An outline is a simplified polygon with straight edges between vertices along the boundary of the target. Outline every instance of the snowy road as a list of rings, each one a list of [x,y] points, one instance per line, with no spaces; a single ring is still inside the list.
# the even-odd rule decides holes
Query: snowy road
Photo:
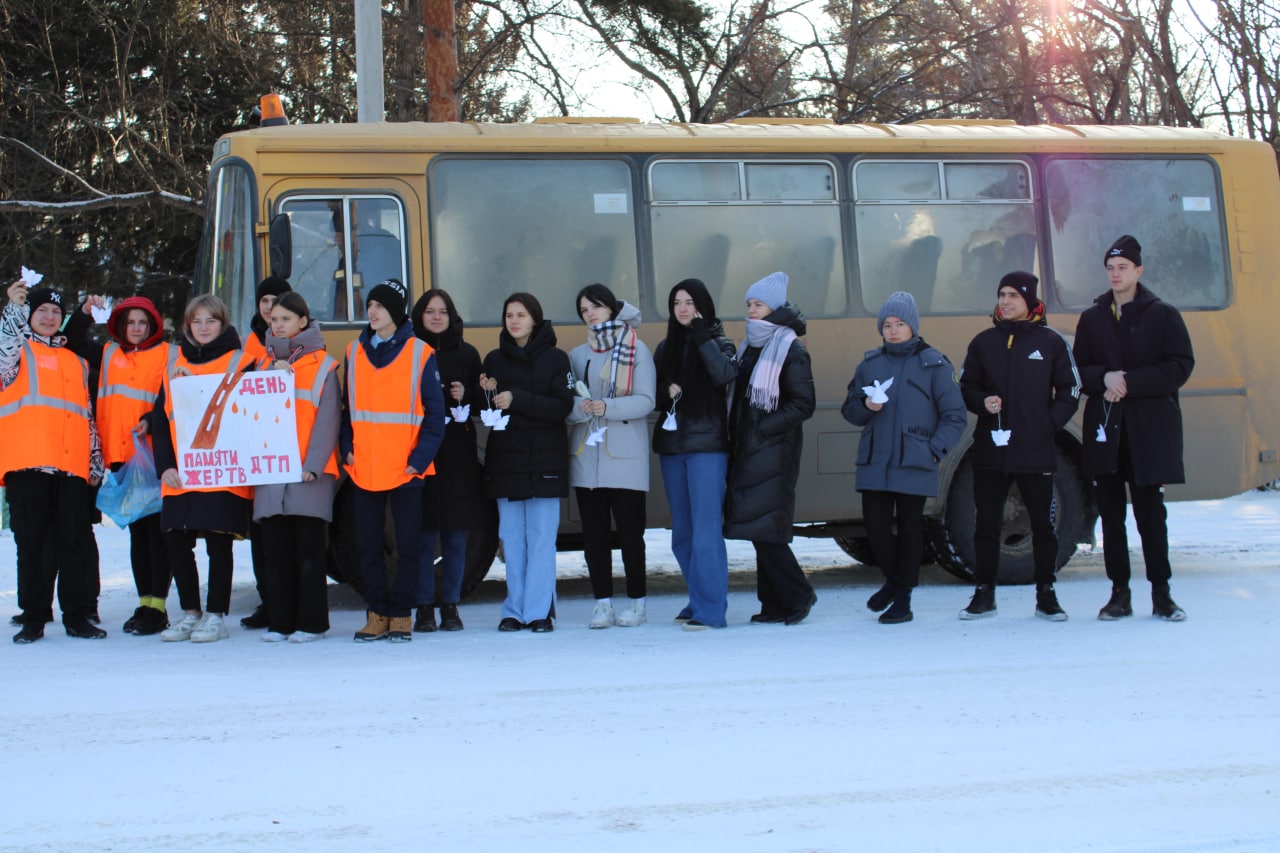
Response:
[[[882,627],[862,606],[878,579],[825,543],[799,543],[802,563],[816,569],[820,600],[808,622],[795,627],[745,625],[756,604],[750,590],[731,594],[729,630],[689,635],[669,622],[683,601],[671,594],[651,596],[648,626],[586,631],[590,600],[562,597],[559,627],[551,635],[499,634],[497,602],[463,605],[466,632],[420,636],[406,646],[349,642],[363,615],[350,596],[335,591],[332,639],[309,645],[268,645],[235,626],[230,640],[202,647],[123,635],[118,629],[135,604],[127,567],[127,536],[102,530],[105,642],[72,641],[51,625],[47,639],[28,648],[0,642],[0,850],[539,851],[1160,851],[1280,850],[1280,667],[1276,652],[1280,614],[1280,493],[1251,493],[1228,501],[1170,505],[1176,597],[1191,617],[1180,625],[1148,617],[1146,583],[1135,584],[1136,618],[1108,625],[1093,618],[1108,594],[1099,554],[1078,555],[1057,585],[1071,621],[1056,625],[1032,618],[1032,589],[1001,589],[998,618],[975,623],[955,619],[971,590],[932,569],[916,595],[913,624]],[[0,614],[13,613],[13,539],[0,534]],[[233,603],[239,616],[252,601],[250,574],[241,572]],[[671,565],[660,533],[650,538],[652,563]]]

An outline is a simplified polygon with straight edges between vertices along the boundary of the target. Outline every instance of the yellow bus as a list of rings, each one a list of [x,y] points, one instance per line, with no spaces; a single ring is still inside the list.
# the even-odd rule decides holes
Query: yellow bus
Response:
[[[761,120],[702,125],[564,119],[526,124],[384,123],[266,127],[229,134],[215,142],[196,290],[221,295],[241,330],[253,315],[255,283],[271,272],[287,277],[316,313],[336,353],[363,325],[364,292],[388,276],[403,279],[415,297],[433,285],[451,292],[467,325],[467,338],[483,354],[496,345],[504,296],[519,290],[538,295],[566,351],[583,339],[573,297],[584,284],[600,281],[644,312],[643,338],[653,347],[666,331],[666,293],[681,278],[705,281],[732,336],[742,338],[746,286],[776,269],[790,275],[789,296],[806,312],[819,404],[806,430],[796,509],[796,535],[834,537],[854,558],[871,562],[853,472],[858,433],[838,412],[861,354],[879,344],[874,315],[885,296],[898,289],[912,292],[921,310],[923,336],[960,366],[969,340],[990,323],[998,278],[1016,268],[1039,274],[1051,326],[1071,337],[1079,312],[1108,287],[1101,257],[1120,233],[1134,234],[1144,246],[1145,285],[1182,311],[1196,348],[1197,368],[1182,393],[1188,484],[1169,488],[1171,500],[1230,496],[1280,477],[1280,383],[1274,325],[1280,314],[1280,190],[1275,153],[1268,145],[1203,130],[958,121],[887,125]],[[944,464],[942,496],[928,504],[927,554],[963,579],[971,576],[973,511],[967,439]],[[1055,516],[1064,564],[1080,542],[1091,542],[1096,514],[1079,468],[1079,420],[1060,433]],[[1015,489],[1006,508],[1000,580],[1027,583],[1032,573],[1029,525]],[[470,540],[466,584],[473,588],[488,570],[498,543],[492,517]],[[330,567],[340,580],[356,574],[349,526],[339,505]],[[670,525],[655,465],[648,520],[654,528]],[[560,545],[573,548],[579,528],[574,502],[564,501]]]

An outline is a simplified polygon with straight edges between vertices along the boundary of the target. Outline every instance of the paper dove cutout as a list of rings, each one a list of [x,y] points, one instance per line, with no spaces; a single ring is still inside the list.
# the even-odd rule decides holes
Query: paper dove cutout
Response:
[[[584,443],[588,446],[594,446],[600,443],[603,439],[604,434],[607,429],[607,426],[601,426],[591,430]]]
[[[25,285],[29,288],[34,287],[40,283],[44,276],[37,272],[22,265],[20,278]]]
[[[887,402],[889,398],[886,392],[892,386],[894,379],[891,377],[882,383],[878,380],[874,380],[872,386],[863,386],[862,390],[868,395],[868,399],[873,403],[882,404]]]
[[[1009,444],[1011,436],[1011,430],[1001,429],[991,430],[991,436],[994,444],[998,447],[1006,446]]]
[[[464,423],[470,418],[470,404],[464,404],[459,406],[451,407],[450,411],[452,415],[452,420],[459,423]]]
[[[591,394],[589,388],[583,381],[579,380],[574,384],[574,391],[576,395],[586,398],[590,398]]]
[[[1100,424],[1097,429],[1095,440],[1100,443],[1106,443],[1107,439],[1106,430],[1104,425]]]
[[[666,431],[677,431],[678,429],[674,410],[667,413],[661,428]]]
[[[95,306],[91,306],[91,312],[94,322],[98,324],[105,324],[110,318],[113,301],[110,299],[105,299],[103,307],[99,308]]]
[[[481,412],[481,419],[483,424],[499,431],[504,430],[509,422],[509,415],[505,415],[501,410],[495,409],[483,409]]]

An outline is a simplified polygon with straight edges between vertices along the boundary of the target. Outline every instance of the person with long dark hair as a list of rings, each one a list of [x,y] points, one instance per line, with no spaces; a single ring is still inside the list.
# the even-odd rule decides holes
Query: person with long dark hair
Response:
[[[588,328],[587,341],[572,350],[569,357],[574,376],[590,393],[580,397],[567,419],[572,428],[569,484],[575,488],[582,524],[584,551],[596,603],[589,624],[589,628],[630,627],[646,622],[645,526],[649,471],[646,418],[654,406],[654,362],[645,343],[636,336],[642,318],[637,308],[616,298],[609,288],[597,282],[581,289],[576,299],[577,312]],[[613,580],[612,569],[611,517],[617,532],[624,568],[629,606],[616,615],[612,603]]]
[[[484,475],[487,495],[498,501],[507,580],[507,593],[498,630],[508,632],[528,628],[537,634],[554,631],[556,544],[561,499],[568,496],[568,442],[564,422],[573,405],[573,380],[567,355],[556,347],[556,337],[550,321],[545,320],[540,302],[530,293],[514,293],[504,301],[499,347],[485,355],[480,383],[491,407],[501,418],[488,435]]]
[[[703,281],[691,278],[677,283],[668,294],[668,330],[655,352],[658,417],[651,445],[659,457],[665,491],[671,512],[671,547],[688,587],[688,602],[675,618],[690,630],[726,626],[728,583],[727,552],[721,528],[729,446],[725,392],[737,377],[737,359],[734,345],[725,335],[713,301]]]

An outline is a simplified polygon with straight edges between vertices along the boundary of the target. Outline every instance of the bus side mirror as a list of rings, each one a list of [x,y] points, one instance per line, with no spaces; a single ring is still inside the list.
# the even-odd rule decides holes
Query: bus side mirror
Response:
[[[289,216],[285,214],[279,214],[272,218],[269,229],[269,261],[271,274],[286,279],[291,276],[292,252],[291,225]]]

